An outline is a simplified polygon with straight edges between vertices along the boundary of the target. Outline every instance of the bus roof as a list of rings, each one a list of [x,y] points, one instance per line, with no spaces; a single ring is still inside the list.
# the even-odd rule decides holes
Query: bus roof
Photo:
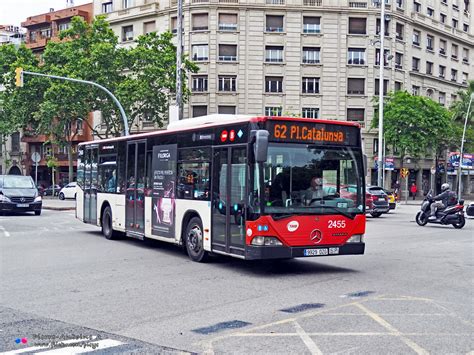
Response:
[[[156,135],[191,130],[199,128],[206,128],[229,124],[248,122],[263,122],[270,120],[304,122],[319,123],[339,125],[352,126],[360,128],[360,124],[354,122],[334,120],[327,120],[306,118],[292,117],[268,116],[237,115],[225,114],[212,114],[205,116],[191,118],[169,123],[167,129],[153,131],[125,136],[104,139],[78,143],[81,145],[95,143],[103,143],[124,140],[132,138],[135,139],[144,138]]]

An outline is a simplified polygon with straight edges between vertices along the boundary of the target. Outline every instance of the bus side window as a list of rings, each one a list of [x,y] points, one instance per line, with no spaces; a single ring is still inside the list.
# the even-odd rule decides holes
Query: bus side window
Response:
[[[178,164],[178,182],[177,197],[183,199],[209,200],[210,194],[209,190],[210,186],[209,174],[210,170],[209,168],[210,164],[207,162],[184,162]]]

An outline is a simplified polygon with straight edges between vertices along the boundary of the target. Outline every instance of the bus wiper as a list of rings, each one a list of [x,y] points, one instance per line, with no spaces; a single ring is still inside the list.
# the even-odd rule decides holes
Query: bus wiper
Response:
[[[349,218],[353,220],[354,219],[356,214],[354,213],[347,212],[340,209],[334,206],[326,205],[321,205],[321,207],[328,208],[330,208],[336,211],[342,215]]]

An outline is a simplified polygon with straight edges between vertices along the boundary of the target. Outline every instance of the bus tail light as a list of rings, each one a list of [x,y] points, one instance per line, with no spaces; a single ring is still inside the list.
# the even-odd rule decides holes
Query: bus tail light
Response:
[[[253,238],[251,242],[251,245],[262,246],[280,246],[284,245],[275,237],[261,236],[257,236]]]
[[[346,243],[362,243],[363,241],[364,235],[362,234],[355,234],[348,239]]]

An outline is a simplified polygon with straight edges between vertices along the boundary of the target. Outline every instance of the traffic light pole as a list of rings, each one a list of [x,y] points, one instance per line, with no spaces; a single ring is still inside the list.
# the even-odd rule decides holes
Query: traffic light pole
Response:
[[[85,80],[69,78],[65,77],[44,74],[26,71],[21,71],[21,74],[25,74],[30,75],[50,78],[55,79],[63,80],[80,83],[92,85],[106,92],[113,100],[118,107],[120,111],[123,120],[124,130],[124,136],[129,136],[128,119],[124,110],[118,99],[106,88],[103,86],[94,82]]]

